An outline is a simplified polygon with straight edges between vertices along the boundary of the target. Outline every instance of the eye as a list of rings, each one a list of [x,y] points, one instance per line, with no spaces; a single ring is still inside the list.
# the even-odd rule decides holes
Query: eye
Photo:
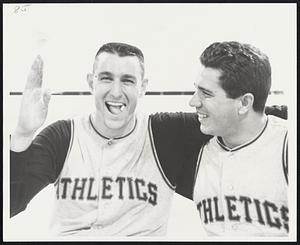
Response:
[[[199,96],[204,98],[208,98],[213,97],[211,96],[213,95],[208,92],[202,89],[198,88],[197,91],[197,92]]]
[[[202,91],[202,94],[206,97],[211,97],[211,94],[207,93],[206,91]]]
[[[99,78],[99,81],[104,82],[111,82],[112,80],[112,78],[107,76],[103,76]]]
[[[131,79],[123,79],[122,82],[127,85],[134,85],[135,83],[135,81]]]

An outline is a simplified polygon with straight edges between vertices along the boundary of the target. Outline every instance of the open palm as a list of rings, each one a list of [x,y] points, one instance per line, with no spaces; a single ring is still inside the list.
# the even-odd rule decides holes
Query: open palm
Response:
[[[25,135],[33,134],[38,128],[42,126],[46,119],[48,110],[48,106],[51,96],[50,91],[42,91],[43,67],[43,61],[41,57],[37,56],[31,68],[26,84],[24,91],[20,110],[18,123],[17,128],[18,133]]]

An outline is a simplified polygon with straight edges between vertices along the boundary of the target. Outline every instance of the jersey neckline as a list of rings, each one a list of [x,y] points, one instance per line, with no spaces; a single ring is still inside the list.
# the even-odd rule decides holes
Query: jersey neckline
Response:
[[[253,143],[262,135],[266,128],[268,124],[269,120],[268,116],[267,119],[263,129],[262,129],[260,133],[251,140],[241,145],[231,148],[227,147],[224,143],[222,138],[218,136],[216,140],[217,142],[221,147],[223,149],[226,151],[227,151],[231,152],[236,151],[245,147]]]
[[[134,126],[131,131],[124,135],[119,137],[114,137],[110,138],[103,135],[96,129],[92,121],[91,114],[89,116],[89,121],[92,127],[97,134],[101,137],[108,140],[116,140],[124,138],[128,136],[135,130],[137,123],[137,119],[135,116],[135,122]]]

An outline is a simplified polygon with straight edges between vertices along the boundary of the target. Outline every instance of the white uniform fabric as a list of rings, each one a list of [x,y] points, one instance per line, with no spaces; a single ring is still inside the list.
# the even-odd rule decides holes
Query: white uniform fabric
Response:
[[[148,124],[148,116],[138,115],[136,127],[131,134],[123,138],[111,141],[100,136],[93,128],[87,116],[73,119],[72,136],[68,154],[60,175],[55,184],[57,188],[56,198],[57,198],[53,229],[61,235],[118,236],[158,236],[165,235],[171,202],[175,187],[171,185],[162,171],[153,146],[151,128]]]
[[[284,120],[272,116],[268,116],[268,121],[263,131],[252,140],[231,150],[222,144],[217,137],[212,138],[201,150],[199,154],[197,170],[193,196],[202,221],[203,226],[209,235],[226,236],[236,235],[247,236],[284,236],[288,234],[288,185],[284,175],[285,158],[285,154],[287,143],[287,131]]]

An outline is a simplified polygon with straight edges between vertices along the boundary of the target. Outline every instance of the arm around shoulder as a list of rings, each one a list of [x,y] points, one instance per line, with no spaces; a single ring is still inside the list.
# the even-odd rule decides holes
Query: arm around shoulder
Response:
[[[265,113],[268,115],[273,115],[279,117],[283,119],[287,119],[288,115],[288,109],[286,105],[280,105],[282,106],[274,105],[272,106],[266,106],[265,109]]]

